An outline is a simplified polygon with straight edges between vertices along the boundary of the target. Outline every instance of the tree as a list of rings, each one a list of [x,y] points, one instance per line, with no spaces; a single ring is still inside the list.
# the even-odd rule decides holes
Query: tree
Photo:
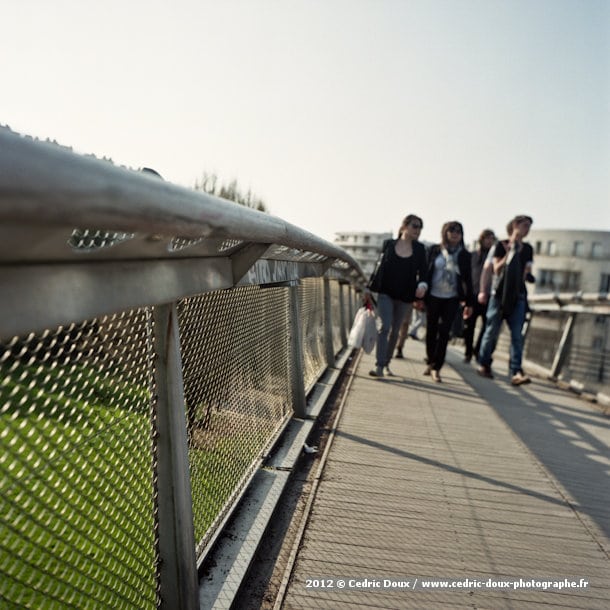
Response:
[[[260,211],[267,212],[267,207],[263,200],[253,194],[250,188],[245,195],[241,191],[235,179],[227,184],[220,184],[216,174],[204,172],[200,180],[195,181],[194,189],[212,195],[217,196]]]

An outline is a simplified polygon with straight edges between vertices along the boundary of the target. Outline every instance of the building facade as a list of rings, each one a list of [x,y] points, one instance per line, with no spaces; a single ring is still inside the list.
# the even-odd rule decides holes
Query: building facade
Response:
[[[526,240],[534,247],[534,274],[537,280],[532,292],[542,293],[610,292],[610,231],[556,230],[532,230]]]
[[[384,241],[393,237],[391,233],[387,233],[353,232],[346,231],[344,232],[336,233],[334,242],[349,253],[361,266],[365,275],[370,276],[374,268],[382,247]]]
[[[610,231],[532,229],[527,239],[534,249],[534,260],[533,273],[537,282],[527,287],[531,294],[551,293],[565,296],[580,293],[610,293]],[[578,314],[572,337],[571,356],[564,373],[569,377],[586,380],[600,387],[607,387],[608,382],[606,361],[610,351],[610,320],[609,316]],[[547,334],[549,345],[560,337],[566,320],[564,316],[550,316],[546,319],[537,315],[535,320],[540,340]],[[553,353],[554,345],[548,354]]]

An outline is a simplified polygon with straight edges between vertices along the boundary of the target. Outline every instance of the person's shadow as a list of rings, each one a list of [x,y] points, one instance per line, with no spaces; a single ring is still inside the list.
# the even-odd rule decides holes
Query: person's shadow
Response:
[[[495,381],[479,377],[474,367],[462,363],[456,354],[448,355],[448,361],[463,378],[496,412],[506,423],[520,440],[569,494],[569,498],[559,489],[567,502],[587,527],[587,518],[596,524],[606,536],[610,539],[610,418],[598,411],[583,401],[582,408],[573,406],[575,397],[545,381],[535,381],[533,385],[514,388],[507,384],[508,379],[499,374]],[[607,554],[607,542],[599,537],[592,529],[588,528],[591,534]]]

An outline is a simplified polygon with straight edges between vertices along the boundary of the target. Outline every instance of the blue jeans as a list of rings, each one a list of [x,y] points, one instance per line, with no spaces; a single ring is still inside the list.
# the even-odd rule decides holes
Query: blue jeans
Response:
[[[523,341],[522,330],[525,319],[526,309],[526,302],[525,295],[519,295],[516,305],[511,313],[506,319],[511,334],[510,355],[510,370],[513,375],[522,370]],[[487,311],[485,333],[482,340],[479,356],[479,364],[486,366],[491,366],[493,353],[496,347],[503,317],[498,299],[493,294],[490,299]]]
[[[399,330],[404,319],[412,304],[408,303],[393,298],[381,292],[378,296],[377,309],[377,314],[381,324],[378,330],[376,349],[376,365],[378,369],[389,365],[398,337]]]

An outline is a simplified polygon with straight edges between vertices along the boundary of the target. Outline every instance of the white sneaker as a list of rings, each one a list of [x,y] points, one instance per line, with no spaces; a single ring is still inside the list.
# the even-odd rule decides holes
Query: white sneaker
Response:
[[[529,383],[531,382],[531,378],[523,373],[524,372],[519,371],[512,376],[511,380],[511,384],[514,386],[518,386]]]

